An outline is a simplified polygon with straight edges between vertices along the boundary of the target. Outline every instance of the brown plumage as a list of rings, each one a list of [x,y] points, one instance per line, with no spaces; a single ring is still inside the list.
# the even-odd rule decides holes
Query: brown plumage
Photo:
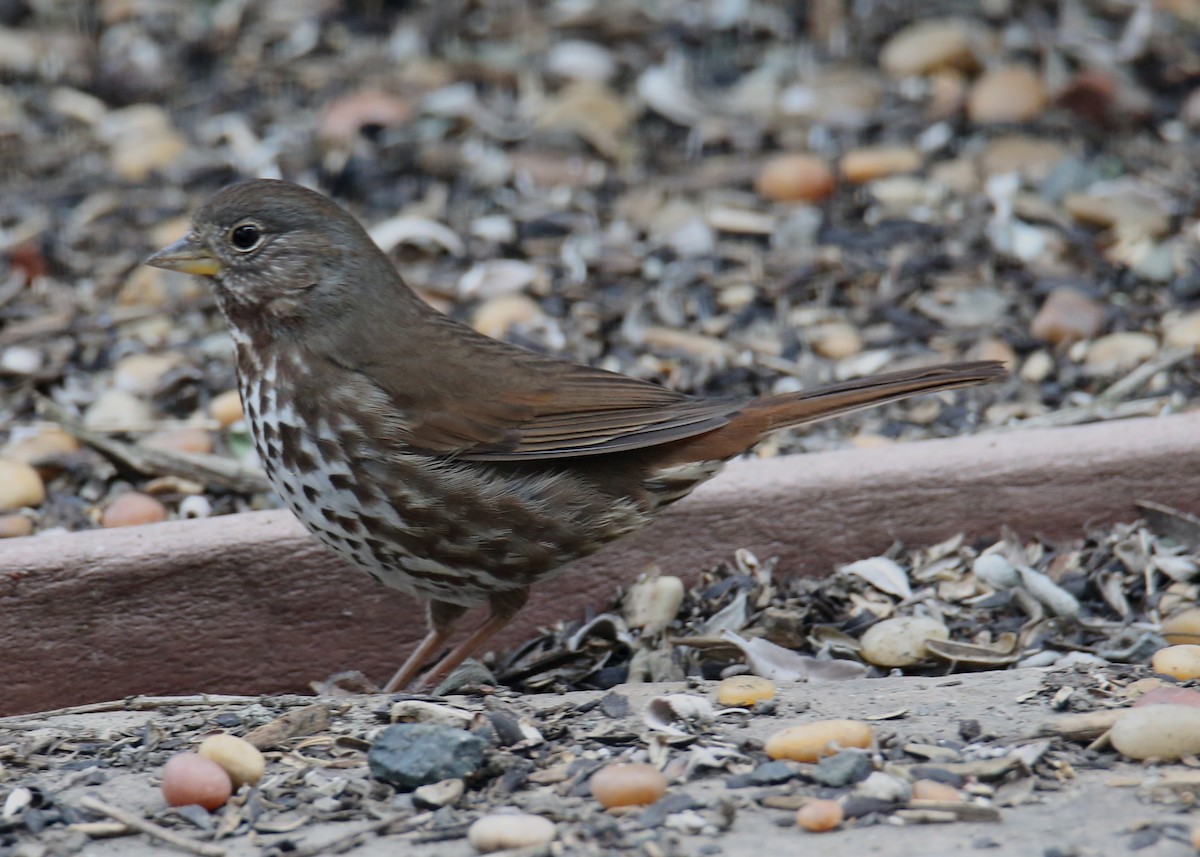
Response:
[[[241,395],[260,456],[271,481],[288,505],[321,541],[386,585],[430,599],[430,633],[386,687],[405,687],[447,640],[456,621],[469,606],[488,604],[490,617],[434,668],[425,680],[440,679],[508,622],[524,603],[531,586],[562,571],[570,562],[650,523],[662,509],[717,473],[725,460],[745,451],[773,431],[924,393],[993,381],[1005,374],[997,362],[961,363],[881,375],[807,391],[747,400],[696,398],[643,381],[533,353],[482,335],[430,308],[406,287],[392,264],[351,216],[318,193],[284,182],[257,179],[219,191],[196,212],[190,235],[151,257],[147,263],[209,278],[235,338]]]

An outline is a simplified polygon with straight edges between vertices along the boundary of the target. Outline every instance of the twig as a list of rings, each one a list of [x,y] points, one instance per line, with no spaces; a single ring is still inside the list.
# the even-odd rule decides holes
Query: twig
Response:
[[[1141,364],[1095,397],[1097,402],[1114,402],[1138,390],[1159,372],[1171,368],[1197,353],[1194,348],[1165,348],[1153,359]]]
[[[83,704],[28,714],[7,716],[0,719],[0,724],[7,727],[27,721],[43,720],[55,717],[123,711],[145,711],[171,707],[192,707],[234,705],[267,704],[286,706],[311,705],[314,697],[286,695],[272,697],[241,695],[199,694],[186,696],[135,696],[123,699]]]
[[[77,416],[48,398],[37,396],[36,400],[40,412],[61,425],[66,432],[124,466],[144,475],[160,476],[164,475],[180,477],[211,486],[217,486],[241,493],[256,493],[269,490],[270,486],[263,474],[246,468],[236,462],[214,455],[175,453],[114,440],[100,432],[87,428]]]
[[[1095,421],[1103,421],[1158,414],[1168,403],[1164,397],[1157,397],[1116,403],[1096,400],[1086,405],[1063,409],[1025,419],[1014,424],[996,427],[990,431],[1006,431],[1075,425]]]
[[[356,847],[369,835],[382,832],[395,825],[400,827],[392,833],[404,833],[417,827],[432,818],[432,813],[424,812],[407,819],[398,814],[379,819],[353,832],[319,844],[302,845],[286,852],[288,857],[318,857],[322,855],[343,853]]]
[[[223,857],[227,853],[225,849],[209,843],[197,842],[182,836],[132,813],[128,812],[89,795],[81,798],[79,803],[83,808],[106,816],[173,846],[203,857]]]

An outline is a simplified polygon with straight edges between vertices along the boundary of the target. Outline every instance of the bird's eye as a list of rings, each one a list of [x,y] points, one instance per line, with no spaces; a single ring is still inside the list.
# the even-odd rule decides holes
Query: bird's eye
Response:
[[[230,234],[230,240],[234,247],[243,252],[247,252],[257,247],[262,239],[262,233],[259,227],[253,224],[243,224],[234,228]]]

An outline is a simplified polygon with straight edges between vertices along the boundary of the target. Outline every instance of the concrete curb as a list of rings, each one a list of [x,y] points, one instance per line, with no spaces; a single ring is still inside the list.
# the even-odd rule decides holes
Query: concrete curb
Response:
[[[272,511],[132,528],[0,541],[0,638],[0,715],[137,694],[268,693],[302,689],[307,681],[352,667],[384,680],[425,630],[419,604],[375,584],[313,542],[288,512]],[[619,583],[630,581],[651,562],[685,577],[745,546],[763,558],[778,555],[780,574],[826,574],[835,563],[875,554],[896,539],[924,545],[963,531],[972,537],[997,533],[1001,525],[1054,539],[1078,537],[1086,527],[1135,518],[1134,501],[1150,500],[1200,513],[1200,416],[1195,414],[910,443],[891,447],[739,462],[670,511],[656,526],[584,562],[542,587],[502,641],[515,642],[537,626],[580,615],[585,605],[602,608]]]

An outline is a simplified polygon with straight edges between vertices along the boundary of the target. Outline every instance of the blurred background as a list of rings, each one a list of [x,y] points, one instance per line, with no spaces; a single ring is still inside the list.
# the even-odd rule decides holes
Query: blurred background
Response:
[[[1015,376],[995,387],[896,405],[769,442],[760,455],[1017,426],[1066,424],[1182,410],[1196,400],[1200,316],[1195,128],[1200,124],[1200,1],[1024,2],[665,0],[658,2],[341,2],[337,1],[0,0],[0,535],[13,536],[273,507],[240,416],[229,338],[210,293],[187,277],[140,266],[141,258],[186,231],[188,214],[217,187],[253,175],[291,179],[330,194],[361,219],[425,300],[496,338],[706,395],[777,392],[894,368],[964,357],[1007,360]]]

